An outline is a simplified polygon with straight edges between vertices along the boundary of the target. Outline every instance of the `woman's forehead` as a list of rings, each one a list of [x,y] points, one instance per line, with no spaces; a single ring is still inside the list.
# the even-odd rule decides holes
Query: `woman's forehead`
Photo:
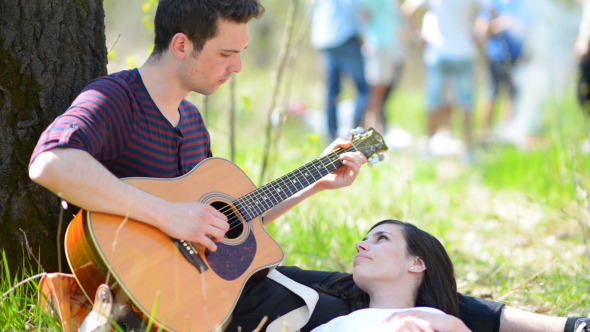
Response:
[[[400,236],[402,236],[402,228],[400,225],[388,223],[384,223],[374,228],[367,234],[366,238],[368,238],[376,236],[383,234],[389,234],[395,237]]]

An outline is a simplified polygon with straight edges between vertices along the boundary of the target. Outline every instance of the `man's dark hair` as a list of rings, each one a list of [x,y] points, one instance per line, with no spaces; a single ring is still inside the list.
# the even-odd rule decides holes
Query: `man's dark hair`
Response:
[[[264,13],[264,7],[256,0],[160,0],[156,12],[154,21],[155,37],[154,47],[152,55],[161,55],[169,46],[169,44],[176,33],[185,33],[193,43],[195,52],[200,52],[207,41],[215,36],[217,32],[217,21],[221,19],[237,23],[246,23],[253,18],[258,18]]]

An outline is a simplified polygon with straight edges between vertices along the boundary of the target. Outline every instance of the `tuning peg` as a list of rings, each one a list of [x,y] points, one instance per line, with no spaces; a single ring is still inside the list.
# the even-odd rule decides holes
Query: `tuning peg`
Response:
[[[379,156],[374,156],[368,160],[368,165],[371,167],[380,161],[378,157]]]
[[[350,138],[361,134],[364,133],[364,130],[361,126],[357,127],[346,132],[348,138],[349,137]]]
[[[379,162],[384,160],[384,155],[380,153],[378,153],[378,154],[369,159],[368,162],[369,167],[371,167]]]

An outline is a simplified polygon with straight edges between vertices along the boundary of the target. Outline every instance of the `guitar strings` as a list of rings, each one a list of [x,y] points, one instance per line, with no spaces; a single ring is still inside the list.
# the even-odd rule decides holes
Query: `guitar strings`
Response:
[[[333,158],[344,152],[356,151],[360,151],[356,144],[357,140],[353,140],[350,147],[343,149],[339,148],[329,153],[324,157],[309,163],[302,168],[308,167],[313,164],[312,173],[315,171],[319,173],[318,179],[330,173],[323,174],[317,170],[314,164],[317,163],[321,163],[326,168],[323,161],[327,161],[334,166],[333,164],[337,163],[334,170],[342,166],[339,158]],[[240,226],[241,226],[241,221],[238,215],[234,214],[234,210],[230,204],[219,210],[219,211],[225,214],[228,218],[228,222],[230,225],[228,232]],[[266,199],[268,195],[257,194],[257,192],[264,192],[266,187],[271,184],[267,184],[240,199],[232,202],[234,207],[239,211],[239,205],[241,205],[241,201],[250,202],[254,202],[254,200],[246,198],[252,195],[256,202],[260,202],[260,198]],[[284,183],[285,179],[294,176],[299,179],[307,179],[304,177],[298,177],[294,174],[300,170],[298,169],[281,177],[273,182],[281,181]],[[312,183],[308,183],[308,184],[291,193],[291,195],[303,189]],[[260,215],[274,205],[266,207],[266,208],[256,216]],[[228,213],[231,212],[231,217]]]
[[[226,234],[242,225],[240,215],[248,222],[258,216],[269,210],[273,206],[310,185],[326,175],[341,167],[343,164],[339,157],[343,152],[359,151],[367,158],[375,153],[375,147],[380,148],[382,142],[372,143],[370,151],[361,151],[359,143],[363,143],[368,136],[372,136],[375,130],[370,129],[364,135],[351,140],[351,145],[345,149],[341,148],[336,149],[325,155],[289,173],[270,183],[266,184],[246,195],[227,204],[218,210],[228,217],[228,223],[230,226]],[[286,183],[285,181],[294,177],[295,179],[290,182],[294,184],[298,183],[303,186],[300,188],[295,187],[295,192],[279,200],[274,204],[267,207],[261,211],[251,204],[263,201],[264,202],[268,197],[269,193],[271,197],[275,197],[269,190],[273,183],[281,182]],[[244,208],[243,203],[257,210],[254,217],[244,214]],[[306,174],[310,174],[315,179],[311,182],[307,181]],[[326,172],[324,173],[316,167],[316,164],[321,164]],[[324,162],[335,168],[330,171]],[[305,173],[300,172],[303,168],[307,169]],[[308,184],[304,184],[301,180],[305,180]],[[301,174],[296,175],[297,171]]]
[[[351,141],[351,146],[345,149],[340,148],[333,151],[329,153],[324,157],[311,162],[307,164],[302,167],[303,168],[318,162],[323,164],[323,161],[328,161],[339,155],[344,152],[357,151],[361,151],[357,145],[357,144],[360,139],[356,139]],[[235,229],[237,227],[241,226],[241,221],[238,215],[234,214],[234,210],[230,204],[228,204],[223,208],[218,211],[223,212],[228,218],[228,222],[230,226],[228,232]],[[246,197],[250,196],[254,197],[258,203],[260,198],[266,199],[268,195],[260,195],[256,192],[264,192],[265,187],[269,185],[269,183],[256,190],[254,192],[243,197],[243,199],[239,199],[233,202],[233,206],[238,210],[239,210],[240,201],[245,200],[246,203],[255,201]],[[287,178],[294,175],[299,169],[296,170],[281,177],[273,182],[283,181]],[[274,205],[271,205],[261,212],[258,212],[257,217],[263,213]],[[299,189],[296,190],[295,193],[303,189],[312,183],[308,183],[308,184]],[[330,162],[332,164],[341,160],[337,157],[334,161]],[[341,163],[334,168],[336,169],[342,166]],[[318,170],[314,167],[311,172]],[[300,177],[297,179],[305,179],[305,177]],[[230,217],[229,212],[232,212]],[[322,177],[329,173],[322,175]],[[324,165],[325,169],[327,167]],[[290,194],[294,194],[293,192]]]
[[[265,185],[252,193],[232,202],[234,206],[228,205],[221,209],[219,211],[225,214],[228,218],[228,222],[230,225],[228,232],[240,226],[241,222],[240,218],[236,215],[233,207],[239,211],[244,205],[251,206],[255,210],[258,216],[275,204],[266,204],[269,195],[275,198],[280,195],[274,195],[269,190],[269,186]],[[312,167],[311,176],[318,177],[322,174],[316,167]],[[289,177],[288,174],[276,180],[275,182],[281,182],[285,183],[285,179]],[[307,184],[296,190],[291,192],[291,195],[306,187],[311,183],[306,180]],[[256,206],[255,201],[265,206],[262,211]],[[301,179],[307,179],[304,177],[298,177]],[[294,175],[295,171],[289,174]],[[303,183],[301,180],[299,183]],[[290,195],[287,195],[288,198]]]
[[[270,183],[261,187],[249,194],[232,202],[234,205],[228,204],[217,211],[219,211],[228,217],[228,224],[230,225],[229,232],[241,226],[241,218],[234,212],[242,205],[242,201],[245,203],[264,202],[270,193],[262,194],[258,194],[258,192],[264,192],[269,190],[265,190]],[[316,162],[323,165],[326,170],[328,168],[324,165],[324,161],[329,161],[336,169],[342,166],[339,158],[334,158],[339,156],[342,152],[358,151],[355,144],[357,142],[352,142],[350,147],[344,149],[340,148],[333,151],[321,158],[304,165],[302,168],[308,167],[312,164],[311,172],[312,176],[321,176],[322,177],[329,173],[322,175],[322,172],[315,167]],[[285,175],[272,182],[282,181],[285,184],[285,179],[294,176],[298,179],[307,179],[304,177],[298,177],[295,175],[301,168]],[[306,181],[308,183],[286,197],[288,197],[313,183],[313,182]],[[257,217],[269,209],[275,204],[267,207],[262,213],[258,212]],[[252,199],[247,198],[253,195]],[[299,183],[303,183],[300,180]]]
[[[241,226],[241,222],[240,217],[236,214],[234,210],[240,210],[240,206],[242,201],[245,203],[264,202],[268,197],[269,192],[265,189],[273,183],[270,183],[239,199],[232,201],[233,205],[229,204],[218,210],[228,217],[228,222],[230,226],[228,232],[233,230],[237,227]],[[321,163],[327,171],[327,167],[322,163],[329,160],[333,167],[335,163],[338,163],[334,170],[342,166],[339,158],[335,158],[344,152],[357,151],[361,151],[357,145],[358,141],[364,141],[360,138],[352,140],[350,146],[345,149],[339,148],[332,151],[325,156],[309,163],[301,167],[306,169],[310,165],[314,166],[311,172],[313,176],[314,171],[318,171],[314,164]],[[285,179],[295,176],[296,180],[295,183],[301,183],[300,179],[307,179],[304,177],[298,177],[294,174],[302,168],[300,168],[281,177],[274,182],[281,181],[285,184]],[[258,211],[256,216],[259,216],[275,205],[272,205],[265,208],[262,212]],[[302,187],[291,193],[291,195],[303,189],[311,184],[308,180],[308,183]],[[319,172],[322,177],[329,173],[323,174]],[[248,199],[251,195],[254,199]],[[249,220],[254,218],[249,216],[248,216]],[[258,192],[262,192],[265,194],[258,194]],[[366,153],[362,153],[367,157]]]

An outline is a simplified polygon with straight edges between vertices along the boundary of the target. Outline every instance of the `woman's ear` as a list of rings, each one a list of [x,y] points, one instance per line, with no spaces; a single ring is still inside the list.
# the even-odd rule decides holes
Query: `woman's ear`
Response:
[[[417,257],[415,257],[411,262],[409,267],[409,271],[417,273],[422,272],[426,270],[426,266],[424,262],[421,258]]]

